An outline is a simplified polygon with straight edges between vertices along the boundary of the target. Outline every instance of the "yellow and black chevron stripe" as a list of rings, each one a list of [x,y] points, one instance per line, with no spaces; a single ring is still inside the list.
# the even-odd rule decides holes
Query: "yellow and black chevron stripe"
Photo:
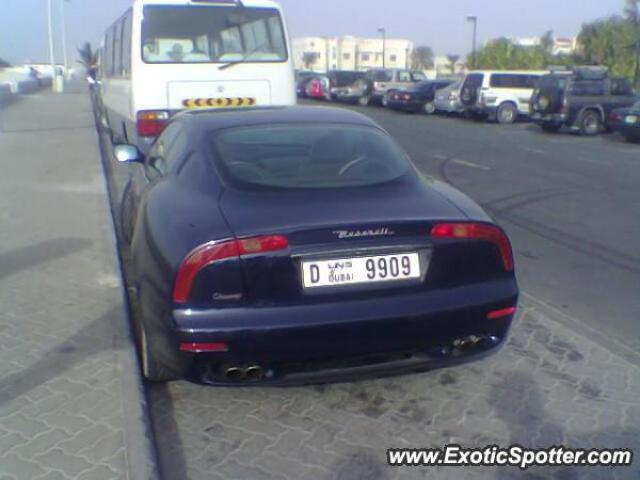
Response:
[[[184,107],[192,109],[199,108],[229,108],[250,107],[256,105],[256,99],[248,97],[234,97],[230,98],[208,98],[186,99],[182,102]]]

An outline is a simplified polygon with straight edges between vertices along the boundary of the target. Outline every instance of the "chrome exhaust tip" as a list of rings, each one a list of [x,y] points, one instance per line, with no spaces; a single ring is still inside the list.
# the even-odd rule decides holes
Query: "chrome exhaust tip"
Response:
[[[263,368],[258,365],[252,365],[247,367],[245,372],[245,376],[247,380],[252,381],[258,381],[263,379],[265,374]]]
[[[245,371],[238,367],[228,367],[223,370],[223,374],[225,379],[233,381],[239,381],[245,378]]]

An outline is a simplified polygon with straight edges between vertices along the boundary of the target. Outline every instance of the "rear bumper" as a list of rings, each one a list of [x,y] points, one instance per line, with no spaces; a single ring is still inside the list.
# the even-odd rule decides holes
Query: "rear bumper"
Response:
[[[515,305],[519,296],[515,280],[502,280],[484,284],[439,291],[360,301],[282,307],[244,308],[200,311],[174,310],[176,343],[224,343],[228,345],[228,352],[187,356],[192,366],[193,379],[207,383],[226,384],[224,380],[216,377],[216,369],[222,365],[237,365],[258,364],[266,371],[273,372],[261,383],[305,383],[323,380],[346,379],[371,374],[393,373],[397,371],[439,367],[466,361],[493,350],[505,340],[511,323],[511,316],[489,321],[487,312]],[[452,342],[472,335],[494,338],[469,351],[456,353]],[[390,359],[371,362],[350,361],[373,355],[388,355]],[[331,359],[338,363],[327,366]]]
[[[565,114],[558,113],[548,114],[537,112],[533,112],[530,116],[531,121],[537,124],[549,124],[561,126],[566,122],[567,118]]]
[[[404,102],[397,101],[387,100],[387,107],[394,110],[398,110],[408,112],[416,112],[420,111],[422,107],[422,103],[418,101]]]

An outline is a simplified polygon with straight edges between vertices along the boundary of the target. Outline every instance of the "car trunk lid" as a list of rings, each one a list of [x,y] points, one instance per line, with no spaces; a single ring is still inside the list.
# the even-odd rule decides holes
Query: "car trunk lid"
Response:
[[[247,301],[253,305],[332,301],[341,298],[364,298],[389,290],[390,282],[332,287],[328,290],[304,288],[302,263],[306,261],[326,261],[389,255],[415,254],[419,256],[422,273],[420,278],[394,283],[399,289],[414,290],[422,288],[431,249],[430,231],[435,222],[441,220],[467,220],[466,216],[455,206],[434,190],[410,188],[412,180],[405,179],[383,186],[373,186],[350,189],[243,192],[234,190],[225,191],[221,199],[221,209],[235,236],[241,238],[265,235],[285,235],[290,243],[287,250],[243,258]]]

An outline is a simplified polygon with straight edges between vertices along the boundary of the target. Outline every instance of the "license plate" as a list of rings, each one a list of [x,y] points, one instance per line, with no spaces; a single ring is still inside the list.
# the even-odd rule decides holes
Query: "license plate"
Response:
[[[302,263],[303,277],[303,286],[308,289],[312,288],[401,281],[421,278],[420,255],[415,253],[364,257],[346,258],[318,261],[306,261]]]
[[[630,115],[625,117],[625,122],[628,124],[634,124],[638,122],[638,116],[632,115]]]

